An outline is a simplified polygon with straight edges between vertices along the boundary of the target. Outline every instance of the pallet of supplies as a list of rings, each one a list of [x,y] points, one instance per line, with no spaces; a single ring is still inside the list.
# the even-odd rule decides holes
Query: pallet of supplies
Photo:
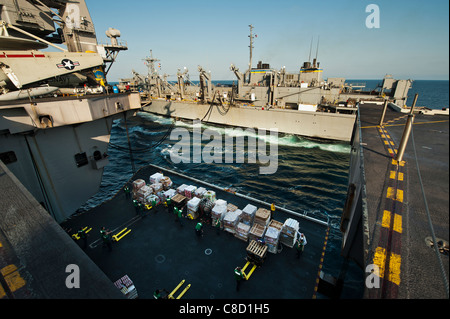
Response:
[[[151,184],[160,183],[160,180],[164,177],[162,173],[156,173],[152,175],[151,175],[149,179],[149,183]]]
[[[242,222],[239,222],[236,227],[235,230],[236,230],[234,235],[239,239],[243,240],[243,241],[247,242],[250,229],[250,225],[248,225]]]
[[[216,201],[216,195],[214,191],[209,190],[204,193],[204,198],[210,199],[209,200],[213,203],[217,202]]]
[[[266,227],[262,225],[255,223],[254,223],[250,230],[248,236],[250,241],[251,240],[256,240],[256,241],[263,238],[264,235],[266,230]]]
[[[232,211],[236,211],[238,208],[238,207],[230,203],[228,203],[227,206],[227,210],[228,212]]]
[[[162,183],[153,183],[155,184],[151,184],[150,187],[154,190],[152,191],[156,194],[162,191],[163,191],[163,187]]]
[[[195,192],[195,196],[201,199],[203,198],[205,193],[206,193],[206,189],[203,187],[198,188]]]
[[[264,237],[265,242],[268,248],[268,251],[272,253],[277,253],[277,248],[281,231],[278,229],[274,227],[268,227]]]
[[[165,176],[162,179],[161,177],[160,183],[162,183],[164,190],[167,190],[171,188],[173,184],[173,183],[169,177]]]
[[[155,194],[151,194],[145,198],[144,203],[144,204],[148,204],[153,206],[154,205],[155,207],[159,205],[161,201],[160,197]]]
[[[284,223],[281,231],[280,238],[280,242],[285,245],[291,248],[293,248],[294,245],[297,238],[297,236],[299,229],[299,223],[296,219],[288,218]]]
[[[190,198],[188,199],[192,199],[194,196],[195,192],[197,188],[196,186],[190,185],[186,187],[184,191],[185,191],[185,197]]]
[[[177,189],[177,192],[182,195],[184,196],[185,194],[185,188],[189,185],[184,184],[180,185]]]
[[[188,214],[192,216],[192,219],[194,219],[198,218],[199,215],[198,208],[199,210],[200,200],[201,202],[200,198],[196,197],[194,197],[187,202]]]
[[[133,188],[133,192],[136,193],[137,193],[137,192],[141,187],[146,185],[145,181],[142,179],[138,179],[134,181],[133,182],[132,184]]]
[[[177,194],[171,198],[172,203],[177,207],[180,208],[185,205],[186,197],[180,194]]]
[[[227,206],[218,204],[220,205],[215,204],[211,211],[212,224],[215,225],[217,222],[217,220],[222,220],[225,215],[227,211]]]
[[[248,225],[252,225],[253,223],[254,217],[257,210],[257,207],[251,204],[247,204],[243,210],[242,211],[242,222]]]
[[[145,198],[152,194],[153,194],[153,192],[152,188],[146,185],[144,185],[137,191],[136,196],[137,200],[141,202],[142,203],[144,202]]]
[[[231,212],[227,212],[223,218],[223,224],[224,230],[229,232],[233,234],[235,233],[235,229],[239,221],[239,218],[242,212],[242,211],[238,209],[238,210]]]
[[[278,229],[280,231],[282,231],[283,225],[284,224],[276,220],[272,219],[269,223],[269,225],[267,226],[272,227]]]
[[[176,190],[172,189],[170,189],[168,190],[163,192],[163,200],[166,201],[167,201],[168,198],[171,198],[177,194]]]
[[[260,208],[256,211],[254,219],[254,223],[261,224],[259,225],[267,226],[270,220],[270,212],[268,209]]]
[[[131,279],[126,275],[114,282],[114,285],[129,299],[136,299],[138,296],[138,294],[133,282],[132,283]]]

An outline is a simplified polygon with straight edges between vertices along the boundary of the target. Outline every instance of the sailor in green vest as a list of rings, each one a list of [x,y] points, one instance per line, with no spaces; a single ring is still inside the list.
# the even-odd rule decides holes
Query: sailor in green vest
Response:
[[[100,235],[103,243],[102,247],[107,246],[109,251],[112,251],[112,246],[111,231],[106,229],[104,228],[106,227],[102,227],[100,230]]]
[[[195,227],[195,229],[197,236],[202,237],[203,235],[203,226],[201,222],[198,222]]]
[[[183,209],[179,209],[178,211],[177,218],[178,216],[178,220],[180,224],[180,226],[183,226],[182,217],[183,219]]]
[[[173,211],[172,207],[173,207],[171,198],[168,197],[166,200],[166,204],[168,209],[169,214],[172,210]]]
[[[124,190],[126,198],[129,198],[130,196],[130,189],[128,185],[125,185],[124,188]]]
[[[236,267],[234,271],[234,275],[236,280],[237,285],[236,287],[236,291],[239,291],[240,285],[241,282],[244,277],[242,272],[241,267]]]

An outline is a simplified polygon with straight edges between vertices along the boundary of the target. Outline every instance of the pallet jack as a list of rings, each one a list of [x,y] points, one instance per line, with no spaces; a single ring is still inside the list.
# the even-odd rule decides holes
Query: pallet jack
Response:
[[[185,282],[184,278],[173,291],[168,295],[168,299],[180,299],[187,291],[191,286],[191,284],[188,284],[180,294],[175,298],[174,297],[174,295],[178,290]]]
[[[256,269],[256,268],[261,267],[267,255],[267,246],[264,244],[254,240],[251,241],[247,248],[246,247],[247,254],[246,258],[247,262],[241,270],[243,276],[245,280],[248,280]],[[252,266],[249,272],[245,274],[245,271],[251,264]]]

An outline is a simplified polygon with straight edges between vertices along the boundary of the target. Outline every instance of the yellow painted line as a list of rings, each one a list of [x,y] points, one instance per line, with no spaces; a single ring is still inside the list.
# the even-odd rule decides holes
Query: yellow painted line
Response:
[[[393,253],[392,252],[390,256],[389,269],[388,280],[396,284],[396,285],[400,285],[400,276],[401,260],[401,256],[397,254]]]
[[[386,261],[386,251],[384,248],[378,247],[377,246],[373,259],[373,264],[377,266],[378,266],[379,274],[374,273],[379,276],[377,277],[384,278],[384,273]]]
[[[398,179],[398,182],[399,181],[403,181],[404,179],[404,174],[401,172],[398,173],[398,178],[397,177],[397,172],[395,171],[390,171],[390,179]]]
[[[398,189],[396,190],[392,187],[388,187],[387,191],[387,195],[386,197],[390,199],[396,200],[400,202],[403,202],[403,190]]]
[[[394,217],[393,230],[399,233],[402,233],[402,216],[397,214],[394,214]],[[390,211],[384,210],[382,220],[382,227],[389,228],[390,228],[391,221],[391,217],[392,215]]]
[[[24,286],[25,286],[26,282],[20,275],[18,270],[16,266],[12,264],[1,269],[0,271],[4,278],[10,290],[13,292],[19,289]]]
[[[396,165],[394,166],[400,165],[402,168],[405,164],[405,161],[401,161],[399,164],[398,161],[394,159],[392,159],[392,165]]]
[[[386,276],[385,280],[386,279],[400,286],[400,276],[401,260],[401,256],[392,252],[390,255],[389,268],[389,272]],[[373,260],[373,264],[378,265],[379,274],[376,274],[381,278],[385,278],[386,260],[386,249],[379,247],[377,247],[375,253]]]
[[[0,299],[2,299],[6,294],[1,284],[0,285]]]
[[[2,243],[0,241],[0,249],[2,247]]]
[[[388,151],[392,156],[394,153],[395,152],[391,151],[393,150],[389,148]]]

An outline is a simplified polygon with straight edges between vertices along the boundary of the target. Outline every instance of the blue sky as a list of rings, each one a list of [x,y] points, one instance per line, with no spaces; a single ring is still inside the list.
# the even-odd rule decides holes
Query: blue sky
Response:
[[[100,42],[107,42],[105,31],[111,26],[121,31],[121,40],[127,42],[129,50],[120,53],[108,76],[109,81],[117,81],[121,78],[130,77],[132,68],[143,75],[148,71],[142,59],[149,55],[151,48],[154,56],[161,60],[161,74],[175,75],[178,68],[188,67],[191,80],[198,80],[198,64],[212,73],[212,80],[235,80],[235,75],[228,69],[232,62],[243,72],[247,69],[249,57],[249,24],[254,25],[254,34],[253,67],[260,59],[278,70],[285,65],[287,71],[297,72],[302,63],[308,59],[311,39],[314,38],[313,51],[315,56],[316,42],[320,36],[318,58],[324,71],[324,77],[344,77],[348,79],[380,79],[388,73],[399,79],[449,80],[449,4],[447,0],[398,0],[394,1],[376,0],[341,0],[337,1],[275,0],[182,1],[178,0],[165,1],[131,0],[126,2],[119,0],[86,0]],[[380,28],[366,28],[366,7],[369,3],[378,5],[380,12]]]

